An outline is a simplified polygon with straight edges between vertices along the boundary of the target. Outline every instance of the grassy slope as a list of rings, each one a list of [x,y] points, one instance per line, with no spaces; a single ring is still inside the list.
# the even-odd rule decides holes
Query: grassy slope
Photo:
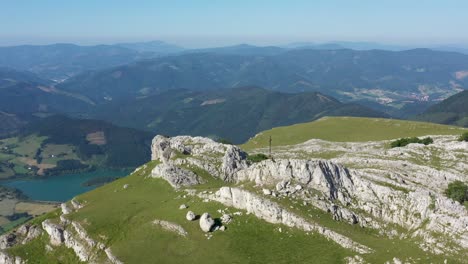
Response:
[[[162,179],[143,178],[150,170],[146,170],[134,174],[77,197],[81,201],[86,201],[86,205],[78,212],[71,214],[69,218],[80,221],[93,238],[111,246],[115,255],[126,263],[292,263],[342,263],[344,258],[353,254],[321,236],[314,234],[308,234],[282,226],[283,232],[278,232],[278,225],[269,224],[251,215],[236,216],[225,232],[219,231],[214,233],[212,238],[208,239],[200,229],[198,221],[189,222],[185,218],[186,210],[178,210],[179,206],[183,203],[191,207],[187,210],[192,210],[198,214],[209,211],[215,219],[221,216],[217,209],[226,209],[223,205],[213,202],[204,203],[198,198],[191,197],[181,198],[184,192],[176,191]],[[150,223],[156,219],[167,220],[181,225],[190,234],[185,238],[164,230]],[[11,252],[24,256],[31,250],[35,250],[37,242]],[[196,188],[213,189],[221,185],[220,181],[212,180],[207,184]],[[37,258],[38,262],[46,262],[47,256]],[[125,190],[121,187],[125,184],[129,184],[129,188]],[[236,212],[236,209],[227,209],[231,212]],[[51,263],[59,261],[47,259]]]
[[[229,261],[229,263],[341,263],[344,257],[355,254],[317,235],[308,235],[297,230],[283,227],[283,233],[278,232],[278,226],[266,223],[250,215],[236,216],[234,222],[229,224],[226,232],[215,232],[212,238],[208,240],[200,230],[197,221],[189,222],[185,220],[186,210],[178,210],[180,204],[188,204],[192,210],[198,214],[209,212],[216,218],[222,216],[216,210],[226,208],[220,204],[212,202],[204,203],[200,199],[192,197],[183,198],[184,191],[174,191],[164,180],[143,178],[156,163],[152,162],[148,168],[121,179],[78,197],[77,199],[87,204],[79,212],[73,213],[69,217],[82,223],[92,237],[111,246],[114,254],[126,263],[144,263],[157,257],[159,263],[217,263]],[[464,129],[424,123],[394,120],[355,118],[326,118],[315,122],[267,131],[260,137],[267,139],[270,133],[284,145],[298,143],[311,138],[319,138],[335,141],[361,141],[433,134],[459,134]],[[434,256],[420,250],[413,239],[390,239],[380,235],[374,230],[367,229],[332,220],[331,216],[319,210],[284,200],[277,201],[298,214],[349,237],[374,249],[375,253],[363,256],[372,263],[382,263],[396,256],[415,259],[425,262],[443,262],[445,256]],[[181,225],[190,233],[186,239],[152,225],[151,222],[156,219],[167,220]],[[226,184],[212,178],[205,184],[193,188],[213,191]],[[35,245],[21,247],[14,252],[22,257],[33,249]],[[210,176],[200,170],[194,170],[207,180]],[[38,261],[54,263],[43,256]],[[130,188],[123,190],[123,184],[129,184]],[[231,213],[239,210],[228,209]],[[347,131],[345,135],[339,131]]]
[[[161,179],[144,178],[156,163],[152,162],[147,169],[138,172],[80,196],[77,199],[86,205],[77,212],[70,214],[68,218],[81,222],[92,238],[111,246],[115,255],[126,263],[151,263],[147,261],[156,259],[158,263],[342,263],[345,256],[351,256],[355,254],[316,234],[308,234],[292,228],[267,223],[251,215],[234,216],[234,221],[227,225],[227,232],[214,232],[212,238],[208,239],[200,229],[197,221],[190,222],[185,219],[186,210],[178,210],[179,205],[187,204],[191,210],[198,214],[209,211],[215,219],[220,217],[219,209],[226,209],[223,205],[213,202],[203,202],[198,198],[189,196],[184,198],[185,191],[175,191],[168,183]],[[304,217],[345,235],[375,250],[372,254],[362,255],[369,263],[383,263],[395,257],[416,259],[423,262],[442,263],[446,256],[435,256],[418,248],[414,239],[392,239],[379,235],[377,231],[334,221],[330,215],[320,210],[298,204],[287,199],[276,199],[278,203]],[[32,253],[37,263],[60,263],[59,259],[51,258],[50,254],[41,255],[36,252],[45,246],[46,241],[44,236],[30,244],[14,248],[11,253],[25,258]],[[181,237],[151,224],[156,219],[165,220],[180,224],[189,234],[187,238]],[[214,191],[225,183],[211,178],[209,182],[194,188]],[[197,173],[205,179],[210,176],[198,169]],[[63,248],[55,249],[68,256],[67,250]],[[226,208],[229,213],[240,211],[232,208]],[[52,212],[47,218],[58,218]],[[104,261],[105,256],[101,255],[98,262]],[[77,263],[71,259],[63,263]],[[124,184],[129,184],[129,189],[123,189]],[[246,188],[256,191],[248,184]],[[452,264],[458,260],[449,259]],[[277,229],[282,227],[282,233]]]
[[[255,148],[267,147],[270,135],[272,138],[272,146],[281,146],[297,144],[304,142],[311,139],[319,139],[338,142],[361,142],[383,140],[387,140],[405,137],[432,135],[453,135],[460,134],[468,129],[462,128],[428,123],[387,119],[345,117],[326,117],[316,121],[284,127],[280,127],[265,131],[257,135],[241,146],[247,150]]]

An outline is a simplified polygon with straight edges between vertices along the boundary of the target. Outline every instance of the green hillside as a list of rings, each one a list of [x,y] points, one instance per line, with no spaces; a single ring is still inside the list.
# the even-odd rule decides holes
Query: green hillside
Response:
[[[19,131],[19,129],[23,127],[25,125],[25,121],[24,121],[16,115],[0,111],[0,125],[1,123],[0,130],[0,138],[6,136],[10,134],[13,134]]]
[[[326,117],[313,122],[293,125],[291,126],[274,128],[260,133],[241,146],[248,149],[267,147],[271,135],[272,139],[272,146],[279,146],[297,144],[304,142],[311,139],[320,139],[329,141],[344,142],[361,142],[394,139],[404,137],[415,137],[429,135],[458,135],[467,130],[462,128],[450,126],[419,122],[388,119],[363,118],[347,117]]]
[[[468,90],[465,90],[448,98],[441,102],[429,108],[429,109],[415,119],[419,120],[437,123],[455,125],[459,126],[468,127]]]
[[[343,258],[357,254],[346,249],[320,235],[301,231],[295,228],[267,223],[244,211],[228,207],[216,202],[207,202],[195,196],[185,196],[185,190],[175,191],[165,180],[146,177],[157,163],[153,161],[141,170],[76,198],[80,203],[85,204],[83,208],[66,216],[67,219],[85,224],[88,235],[93,239],[112,246],[112,253],[125,263],[147,263],[157,257],[158,263],[295,263],[345,263]],[[364,259],[373,263],[382,263],[396,255],[426,261],[442,262],[447,256],[437,256],[423,251],[414,244],[417,240],[413,239],[404,239],[394,240],[383,237],[375,231],[335,221],[327,214],[315,209],[311,211],[307,206],[294,205],[296,213],[348,236],[359,242],[372,247],[376,252],[363,255]],[[48,243],[48,236],[44,235],[25,245],[18,245],[6,251],[12,255],[19,256],[25,259],[34,259],[36,263],[80,263],[72,257],[71,249],[56,246],[52,251],[44,253],[44,248]],[[189,205],[189,210],[197,213],[210,212],[216,220],[223,215],[217,210],[222,210],[231,214],[241,211],[241,215],[235,215],[232,222],[228,224],[226,231],[217,231],[208,235],[200,230],[198,221],[186,221],[185,216],[187,210],[179,210],[181,204]],[[202,170],[196,169],[197,174],[209,183],[194,186],[197,190],[216,191],[218,187],[229,185],[213,178]],[[179,224],[188,234],[185,238],[175,232],[166,230],[152,223],[156,218]],[[32,221],[38,223],[47,217],[58,222],[58,211],[41,217]],[[102,252],[97,257],[98,262],[106,262],[106,256]],[[289,208],[293,208],[291,201],[278,201]]]

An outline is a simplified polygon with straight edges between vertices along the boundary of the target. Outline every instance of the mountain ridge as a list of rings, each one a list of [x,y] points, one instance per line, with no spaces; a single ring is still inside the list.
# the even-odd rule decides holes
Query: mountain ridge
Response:
[[[444,124],[458,125],[459,126],[468,127],[468,90],[465,90],[450,97],[439,103],[428,108],[425,112],[420,115],[416,116],[415,119],[420,120],[427,121]]]
[[[165,57],[142,61],[129,65],[81,75],[59,85],[60,89],[82,93],[96,102],[108,99],[117,100],[123,98],[144,96],[171,89],[213,90],[253,85],[286,92],[318,91],[344,101],[367,100],[396,108],[409,102],[427,101],[432,102],[446,98],[467,85],[468,78],[461,78],[462,73],[468,70],[468,55],[424,49],[395,52],[374,50],[368,51],[338,50],[292,50],[272,56],[252,56],[211,53],[196,53]]]
[[[219,137],[227,139],[237,143],[243,142],[260,131],[277,126],[314,120],[326,115],[350,115],[374,117],[387,117],[384,114],[359,105],[341,103],[334,98],[315,92],[311,92],[295,94],[281,93],[257,87],[241,87],[223,90],[207,91],[173,90],[135,100],[112,102],[97,107],[91,114],[92,118],[107,120],[116,124],[155,132],[170,135],[184,134]]]

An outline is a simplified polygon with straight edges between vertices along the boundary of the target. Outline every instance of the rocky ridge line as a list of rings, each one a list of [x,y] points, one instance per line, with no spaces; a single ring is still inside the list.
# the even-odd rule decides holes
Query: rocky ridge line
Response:
[[[199,167],[215,177],[231,183],[253,182],[258,187],[262,186],[268,195],[287,197],[312,205],[333,215],[335,220],[344,220],[352,224],[358,224],[364,227],[378,229],[381,234],[390,237],[418,237],[424,240],[419,246],[424,250],[439,254],[449,251],[454,253],[460,250],[468,248],[468,217],[465,207],[445,197],[439,186],[433,188],[432,181],[427,177],[434,176],[438,181],[445,178],[445,186],[450,179],[465,179],[467,175],[459,174],[467,171],[462,162],[457,161],[448,172],[440,171],[424,176],[418,172],[420,167],[429,172],[434,170],[418,165],[402,164],[396,169],[390,167],[381,171],[371,167],[377,164],[391,164],[394,160],[384,161],[385,157],[415,152],[424,154],[426,158],[435,146],[445,153],[456,151],[457,155],[468,155],[463,151],[467,142],[449,142],[449,136],[437,136],[434,146],[412,146],[402,149],[385,149],[385,142],[355,143],[337,143],[337,151],[349,152],[350,158],[363,168],[348,169],[335,161],[340,161],[347,165],[348,161],[340,158],[329,161],[295,158],[310,152],[323,151],[317,141],[331,149],[336,143],[315,140],[301,144],[275,149],[276,160],[266,160],[258,163],[250,164],[246,161],[246,154],[237,147],[221,144],[206,138],[182,136],[170,138],[156,136],[153,141],[152,150],[152,158],[174,166]],[[409,231],[403,234],[389,228],[390,224],[398,224]],[[302,188],[298,191],[290,187],[297,184]],[[460,247],[450,247],[451,241],[455,242]],[[444,158],[457,157],[448,153]],[[418,182],[412,183],[414,173]],[[276,190],[267,189],[275,186]],[[154,169],[153,175],[158,174]],[[292,185],[285,186],[285,182]]]

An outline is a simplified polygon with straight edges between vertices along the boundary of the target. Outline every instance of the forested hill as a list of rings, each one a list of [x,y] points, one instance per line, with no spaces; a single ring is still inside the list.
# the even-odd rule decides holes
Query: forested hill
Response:
[[[468,91],[465,90],[448,98],[445,100],[431,107],[425,112],[421,115],[417,117],[417,119],[432,122],[444,124],[449,124],[461,126],[468,127]]]
[[[124,102],[109,103],[96,108],[93,112],[92,118],[107,120],[119,125],[152,131],[157,134],[176,135],[182,134],[208,136],[227,139],[235,143],[242,143],[259,132],[273,127],[311,121],[324,116],[346,116],[385,117],[385,114],[359,105],[342,103],[332,97],[314,92],[298,93],[294,94],[277,92],[256,87],[244,87],[232,89],[211,91],[174,90],[135,100]]]

